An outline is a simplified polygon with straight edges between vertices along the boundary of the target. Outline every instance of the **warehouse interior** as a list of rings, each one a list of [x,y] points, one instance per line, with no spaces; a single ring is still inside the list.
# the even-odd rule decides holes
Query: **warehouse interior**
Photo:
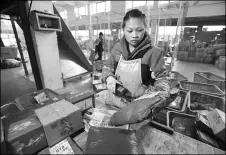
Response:
[[[225,1],[135,1],[23,1],[7,0],[1,6],[1,127],[1,154],[124,154],[225,154],[225,13]],[[124,21],[127,13],[137,9],[145,16],[144,23],[138,23],[146,28],[141,32],[135,29],[133,33],[129,33],[128,26],[130,20],[140,18],[138,14],[129,16],[128,20]],[[134,58],[142,43],[142,37],[135,47],[128,39],[133,34],[137,37],[142,33],[151,40],[148,45],[151,49],[145,52],[143,57]],[[151,52],[161,55],[160,59],[151,57],[148,73],[155,83],[145,86],[143,78],[143,65],[146,54]],[[155,67],[154,62],[161,65],[162,74],[158,74],[159,68]],[[141,76],[136,74],[136,68],[134,64],[138,64]],[[144,89],[143,94],[134,97],[134,94],[139,93],[140,88]],[[114,90],[111,93],[111,84],[115,79]],[[136,83],[136,79],[142,83],[138,86],[130,86]],[[100,45],[102,50],[100,55],[98,52]],[[128,51],[130,56],[122,54]],[[132,53],[130,47],[135,48]],[[121,51],[121,55],[114,54]],[[123,47],[124,41],[127,49]],[[120,70],[123,64],[125,68]],[[111,66],[114,61],[114,67]]]

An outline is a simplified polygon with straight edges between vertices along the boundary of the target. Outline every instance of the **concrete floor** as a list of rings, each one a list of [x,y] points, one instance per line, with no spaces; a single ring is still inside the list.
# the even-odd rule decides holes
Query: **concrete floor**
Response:
[[[23,76],[21,76],[20,72],[23,71],[24,73],[23,66],[20,66],[22,67],[7,69],[2,69],[1,72],[1,106],[3,105],[11,102],[16,98],[22,95],[32,92],[36,90],[36,86],[34,82],[28,79]]]
[[[24,71],[23,66],[16,68],[9,69],[5,69],[1,70],[1,105],[3,105],[12,101],[16,98],[22,95],[32,92],[36,90],[36,87],[33,76],[31,72],[30,63],[27,63],[28,68],[30,75],[27,79],[24,75]],[[204,72],[204,71],[211,72],[215,74],[220,76],[225,77],[225,70],[221,70],[215,67],[215,66],[211,64],[191,63],[186,62],[176,61],[174,66],[172,70],[180,72],[180,73],[185,76],[190,80],[188,81],[193,81],[194,73],[199,71]],[[67,88],[71,90],[73,89],[77,89],[78,90],[87,88],[91,86],[92,84],[90,86],[90,79],[86,78],[79,82],[79,80],[74,80],[67,85],[71,85]],[[84,84],[88,85],[85,88]]]

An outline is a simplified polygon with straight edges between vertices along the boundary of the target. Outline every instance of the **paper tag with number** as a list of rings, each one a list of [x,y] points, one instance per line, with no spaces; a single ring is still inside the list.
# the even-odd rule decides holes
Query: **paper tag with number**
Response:
[[[62,141],[49,149],[51,155],[52,154],[74,154],[74,153],[68,141],[66,140],[68,139],[66,139]]]

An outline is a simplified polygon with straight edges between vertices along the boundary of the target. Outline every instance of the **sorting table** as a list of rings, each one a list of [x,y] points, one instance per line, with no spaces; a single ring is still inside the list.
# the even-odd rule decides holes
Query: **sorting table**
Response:
[[[170,135],[162,131],[152,127],[148,125],[144,125],[137,131],[139,132],[146,133],[145,135],[141,134],[139,135],[142,135],[142,144],[144,148],[145,154],[225,154],[225,152],[221,150],[199,141],[195,139],[189,137],[180,133],[174,132],[174,134]],[[84,132],[73,138],[73,139],[82,150],[84,153],[85,151],[86,143],[88,135],[88,134],[85,130]]]

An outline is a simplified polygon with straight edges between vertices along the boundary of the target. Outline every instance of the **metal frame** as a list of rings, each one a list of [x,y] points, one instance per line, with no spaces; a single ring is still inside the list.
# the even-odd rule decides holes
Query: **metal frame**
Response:
[[[31,27],[28,16],[27,9],[28,8],[29,8],[27,1],[25,4],[20,4],[19,8],[20,10],[20,12],[21,22],[23,26],[23,30],[27,47],[30,60],[33,74],[34,74],[34,77],[36,85],[37,90],[39,90],[43,89],[43,85],[41,79],[40,70],[39,70],[37,58],[35,53],[35,49],[30,27]]]
[[[10,17],[10,19],[14,33],[16,39],[17,45],[19,52],[19,53],[21,57],[22,63],[24,68],[25,74],[27,77],[29,75],[26,64],[23,53],[20,43],[17,31],[15,26],[15,22],[13,18],[14,17]]]

